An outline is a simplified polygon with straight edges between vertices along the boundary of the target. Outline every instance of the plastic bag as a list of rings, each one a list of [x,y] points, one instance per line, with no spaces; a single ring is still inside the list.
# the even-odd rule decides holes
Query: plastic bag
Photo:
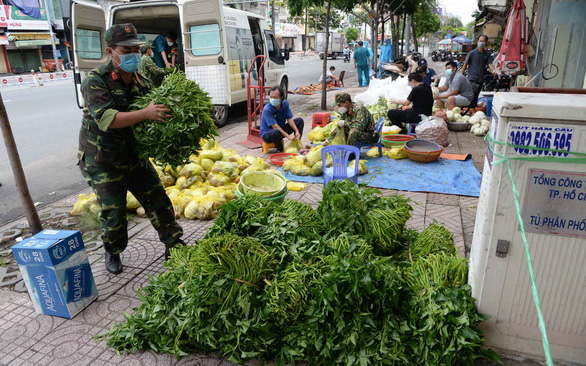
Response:
[[[126,206],[127,210],[133,211],[140,207],[141,205],[131,192],[128,191],[127,193],[126,200]]]
[[[287,188],[291,191],[300,191],[306,188],[307,186],[307,185],[303,183],[293,182],[288,182],[287,184]]]
[[[368,168],[365,163],[367,161],[363,160],[359,160],[358,175],[364,175],[368,173]],[[356,160],[353,160],[348,166],[348,167],[353,169],[355,166],[355,164]]]
[[[320,161],[322,157],[321,154],[322,146],[312,148],[305,157],[305,162],[306,162],[308,166],[313,166],[316,162]]]
[[[366,155],[370,158],[375,158],[379,157],[379,154],[378,149],[376,146],[375,148],[371,148],[371,149],[367,151]]]
[[[300,176],[307,176],[311,174],[311,168],[305,164],[294,161],[291,166],[291,170],[290,170],[292,174]]]
[[[221,173],[210,173],[207,178],[210,185],[217,187],[223,186],[233,182],[231,178]]]
[[[238,173],[236,168],[231,162],[216,161],[213,166],[211,172],[217,174],[221,173],[229,177],[233,180],[235,180]]]
[[[443,119],[433,116],[428,118],[428,117],[423,116],[422,120],[415,129],[417,139],[422,139],[434,142],[442,146],[448,146],[448,135],[449,133],[447,125]]]
[[[288,153],[298,153],[300,149],[303,149],[303,145],[300,140],[301,139],[295,139],[290,142],[285,149],[285,152]]]
[[[78,200],[74,205],[72,210],[70,214],[74,216],[80,215],[87,211],[92,204],[97,203],[97,199],[94,193],[91,193],[90,196],[85,195],[87,194],[82,194],[78,196]]]
[[[200,175],[202,174],[204,169],[203,169],[201,165],[194,163],[189,163],[184,166],[181,170],[179,174],[181,176],[188,178],[194,175]]]
[[[390,149],[392,150],[388,150],[386,155],[391,158],[395,160],[397,160],[404,159],[408,157],[406,152],[404,148],[402,146],[400,147],[395,147]]]
[[[223,152],[220,150],[204,150],[200,153],[200,157],[203,158],[214,160],[214,161],[222,159],[223,155]]]
[[[337,132],[336,136],[329,142],[329,145],[346,145],[346,137],[344,128],[336,126],[335,128]]]
[[[323,172],[323,165],[322,161],[317,161],[311,168],[311,175],[314,176],[318,176],[322,174]]]

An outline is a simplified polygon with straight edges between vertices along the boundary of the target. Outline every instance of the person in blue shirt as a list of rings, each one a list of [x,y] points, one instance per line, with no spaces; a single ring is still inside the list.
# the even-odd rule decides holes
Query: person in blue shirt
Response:
[[[358,41],[358,47],[354,53],[354,65],[357,70],[358,82],[359,86],[365,86],[369,85],[369,73],[368,71],[370,66],[368,50],[364,47],[362,41]]]
[[[154,41],[152,46],[154,50],[153,55],[153,59],[157,66],[161,68],[170,68],[175,67],[175,60],[177,56],[177,45],[176,43],[177,35],[174,31],[170,31],[163,35],[159,35]]]
[[[428,69],[427,61],[423,58],[421,58],[418,62],[418,71],[423,77],[423,83],[430,85],[437,86],[439,81],[438,77],[436,73],[433,69],[429,68]]]
[[[274,143],[278,153],[283,151],[283,138],[287,138],[292,141],[301,138],[304,125],[303,118],[293,118],[293,114],[288,103],[285,99],[285,92],[279,87],[272,87],[269,94],[270,99],[270,103],[266,104],[263,110],[261,118],[261,129],[260,134],[263,141],[270,143]]]
[[[385,39],[381,48],[381,50],[379,62],[379,76],[381,76],[384,70],[382,69],[381,64],[382,63],[388,63],[393,62],[393,48],[391,42],[390,44],[390,39]]]

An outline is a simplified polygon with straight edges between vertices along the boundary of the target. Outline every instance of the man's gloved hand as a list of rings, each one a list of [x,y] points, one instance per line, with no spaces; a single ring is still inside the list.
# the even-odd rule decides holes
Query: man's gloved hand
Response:
[[[337,127],[343,128],[344,126],[344,120],[338,120],[337,125],[339,126]]]

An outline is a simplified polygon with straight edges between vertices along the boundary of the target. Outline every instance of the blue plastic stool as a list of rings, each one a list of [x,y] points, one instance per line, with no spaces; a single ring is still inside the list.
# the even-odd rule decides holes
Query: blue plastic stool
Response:
[[[408,126],[407,130],[407,134],[412,136],[416,136],[415,129],[418,124],[413,123],[409,123]]]
[[[360,151],[357,147],[346,145],[325,146],[321,151],[322,157],[323,171],[324,183],[326,188],[328,187],[328,183],[333,180],[337,180],[349,178],[355,183],[358,183],[358,174]],[[348,161],[351,154],[355,154],[355,167],[353,174],[348,172]],[[329,152],[333,159],[333,164],[332,168],[326,168],[326,156]]]
[[[356,144],[359,151],[362,147],[369,148],[377,146],[378,148],[379,153],[379,157],[383,157],[382,150],[382,128],[384,124],[384,117],[381,117],[378,121],[375,129],[378,133],[379,135],[379,139],[376,145],[364,144],[360,143]]]

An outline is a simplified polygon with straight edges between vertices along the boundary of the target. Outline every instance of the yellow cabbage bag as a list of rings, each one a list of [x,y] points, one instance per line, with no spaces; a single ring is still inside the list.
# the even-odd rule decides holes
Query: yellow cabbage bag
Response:
[[[306,184],[302,183],[294,182],[290,182],[290,180],[287,184],[288,189],[292,191],[300,191],[306,188],[307,186]]]
[[[344,128],[341,128],[337,126],[336,125],[335,130],[337,130],[337,132],[336,136],[329,142],[329,145],[346,145],[346,137]]]
[[[207,178],[208,183],[212,186],[218,187],[226,185],[230,183],[232,183],[232,179],[222,173],[210,173]]]
[[[220,150],[204,150],[200,153],[200,157],[203,158],[210,159],[214,161],[221,160],[223,156],[223,152]]]
[[[291,167],[291,173],[295,175],[303,176],[307,176],[311,174],[311,168],[308,166],[302,163],[294,162]]]
[[[313,166],[316,162],[321,161],[322,157],[321,154],[322,146],[316,146],[318,147],[314,147],[306,154],[305,158],[305,162],[306,162],[308,166]]]
[[[322,174],[323,172],[323,165],[322,161],[317,161],[311,168],[311,175],[314,176],[318,176]]]
[[[376,147],[371,149],[365,154],[369,157],[372,158],[380,157],[379,156],[378,147],[377,149]]]
[[[404,148],[402,146],[400,147],[395,147],[390,150],[387,151],[387,156],[393,159],[397,160],[404,159],[408,157],[406,152]]]
[[[302,147],[304,147],[299,138],[290,142],[285,149],[285,152],[288,153],[299,153],[299,150],[304,148]]]
[[[137,208],[141,206],[137,199],[136,199],[132,193],[128,191],[127,193],[126,200],[126,206],[127,210],[135,211]]]
[[[367,161],[363,160],[359,160],[358,175],[364,175],[368,173],[368,169],[365,163]],[[350,168],[354,168],[356,160],[354,160],[348,165]]]
[[[188,178],[195,175],[200,175],[202,174],[204,169],[201,165],[194,163],[189,163],[184,166],[181,170],[179,174],[181,176]]]
[[[85,195],[87,194],[82,194],[78,196],[78,200],[74,205],[72,210],[70,214],[73,216],[77,216],[82,214],[88,210],[89,210],[90,205],[97,203],[97,199],[94,193],[91,193],[90,196]]]
[[[201,161],[201,165],[204,171],[211,172],[212,169],[214,164],[214,161],[210,159],[206,158],[202,158]]]

